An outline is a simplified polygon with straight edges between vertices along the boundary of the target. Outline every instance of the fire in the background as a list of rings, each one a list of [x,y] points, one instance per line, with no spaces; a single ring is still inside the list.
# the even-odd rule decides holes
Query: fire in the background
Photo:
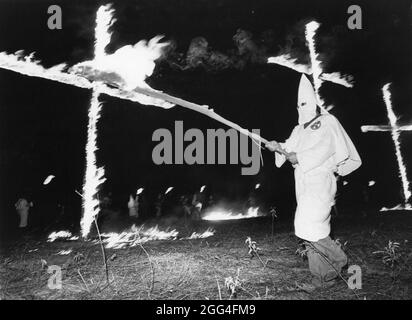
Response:
[[[164,230],[160,230],[158,226],[147,228],[143,226],[139,227],[139,228],[134,225],[128,231],[124,231],[120,233],[103,233],[102,235],[104,244],[106,248],[117,249],[121,249],[127,247],[133,247],[151,241],[191,240],[208,238],[214,235],[216,231],[212,228],[209,228],[203,232],[193,232],[190,236],[186,237],[179,238],[179,233],[176,229],[170,230],[168,229]]]
[[[320,77],[322,73],[322,68],[319,60],[318,59],[318,54],[316,50],[315,39],[316,32],[319,27],[319,23],[312,21],[306,24],[305,30],[305,34],[306,40],[309,50],[311,65],[313,75],[314,87],[316,96],[318,103],[321,108],[325,108],[324,100],[320,97],[319,90],[322,84],[322,81]]]
[[[89,118],[86,151],[86,165],[83,189],[83,215],[81,221],[81,228],[82,236],[85,237],[89,234],[91,226],[96,216],[99,212],[99,201],[97,197],[97,193],[101,184],[105,181],[104,174],[104,169],[101,167],[97,167],[96,162],[97,140],[97,125],[101,109],[101,105],[99,102],[99,93],[97,90],[93,90],[90,108],[89,111]]]
[[[115,232],[105,233],[100,234],[107,249],[120,249],[128,247],[133,247],[151,241],[161,241],[184,240],[188,240],[203,239],[211,237],[217,232],[211,226],[202,232],[193,232],[190,236],[184,237],[179,237],[179,232],[175,229],[170,230],[169,228],[161,230],[158,225],[148,228],[143,225],[139,227],[132,225],[129,229],[119,233]],[[53,242],[57,240],[64,241],[74,241],[80,238],[72,235],[69,231],[53,231],[48,237],[48,242]],[[97,243],[99,241],[95,240],[93,241]]]
[[[400,204],[392,208],[383,207],[380,211],[401,210],[412,210],[412,207],[410,203],[411,195],[410,187],[410,183],[407,176],[407,171],[403,160],[399,138],[400,132],[407,131],[412,131],[412,125],[407,125],[399,126],[397,122],[397,118],[393,110],[391,98],[390,82],[382,87],[383,99],[387,110],[387,114],[389,122],[389,125],[365,125],[361,127],[362,132],[367,132],[371,131],[380,132],[391,132],[392,138],[395,148],[395,157],[396,155],[399,171],[399,175],[401,179],[404,202],[402,205]],[[369,182],[369,186],[371,185]]]
[[[406,168],[403,159],[400,147],[399,136],[399,132],[397,124],[397,118],[393,110],[392,105],[390,87],[390,83],[384,85],[382,89],[384,101],[387,109],[387,114],[391,128],[392,128],[391,133],[395,148],[395,152],[398,164],[399,170],[399,174],[402,182],[402,186],[404,198],[404,209],[412,210],[412,207],[410,203],[411,194],[409,182],[407,175]]]
[[[81,221],[81,228],[82,236],[85,237],[89,234],[91,226],[95,217],[99,212],[99,202],[97,195],[100,185],[105,181],[103,168],[96,165],[97,137],[97,126],[100,115],[101,107],[99,100],[99,93],[98,88],[93,89],[88,116],[89,118],[87,135],[86,154],[86,166],[83,190],[83,215]],[[94,60],[102,59],[105,55],[105,48],[110,43],[111,37],[109,30],[113,23],[113,11],[109,5],[99,7],[96,16],[95,38],[94,51]]]
[[[289,68],[298,72],[308,74],[312,74],[312,69],[310,66],[303,64],[297,62],[297,58],[293,58],[290,54],[284,54],[268,58],[267,62],[270,63],[275,64]],[[353,76],[349,75],[345,75],[338,72],[327,73],[323,72],[320,76],[320,79],[347,87],[352,88],[354,84],[354,80]]]
[[[277,64],[294,70],[300,73],[310,74],[313,75],[315,92],[319,104],[321,108],[327,111],[333,108],[333,105],[326,106],[324,101],[320,95],[319,90],[323,81],[326,81],[345,86],[349,88],[353,87],[353,83],[354,81],[353,76],[347,75],[342,75],[340,72],[324,73],[322,68],[321,63],[318,59],[319,54],[316,50],[315,36],[320,24],[315,21],[311,21],[305,25],[305,35],[306,41],[309,51],[311,65],[310,66],[303,64],[297,62],[297,58],[294,58],[288,53],[273,57],[269,57],[267,61],[269,63]]]
[[[203,215],[202,220],[213,221],[234,220],[246,219],[259,217],[259,207],[249,207],[246,213],[233,213],[232,211],[221,208],[218,208],[212,209],[208,211]]]

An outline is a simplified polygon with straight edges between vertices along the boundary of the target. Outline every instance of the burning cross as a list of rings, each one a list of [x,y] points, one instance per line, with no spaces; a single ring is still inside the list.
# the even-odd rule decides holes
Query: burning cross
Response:
[[[81,222],[83,238],[88,235],[95,216],[99,213],[99,203],[97,196],[99,186],[105,181],[103,169],[96,166],[97,136],[97,123],[100,115],[101,107],[99,100],[99,95],[104,94],[146,105],[158,106],[167,109],[177,105],[205,115],[236,130],[245,135],[249,136],[254,142],[268,144],[267,140],[216,113],[208,106],[196,104],[167,94],[152,88],[143,81],[151,75],[155,66],[154,62],[161,54],[160,49],[165,45],[158,42],[159,37],[152,38],[147,45],[145,41],[137,43],[133,46],[124,46],[110,56],[106,54],[105,49],[111,39],[111,33],[108,31],[114,21],[112,17],[114,11],[110,4],[99,7],[96,17],[94,60],[78,64],[67,70],[66,64],[57,65],[50,68],[45,68],[33,59],[33,53],[25,57],[21,50],[12,55],[0,51],[0,68],[13,71],[28,76],[41,78],[92,90],[92,96],[88,116],[89,116],[86,150],[86,169],[82,196],[83,200],[83,216]],[[101,72],[100,68],[108,66],[113,68],[108,72]],[[86,76],[82,71],[93,72]],[[107,86],[107,82],[116,86]],[[134,69],[129,67],[134,65]]]
[[[88,124],[86,150],[86,168],[83,189],[83,216],[81,220],[81,226],[82,236],[86,237],[90,230],[94,218],[99,212],[99,201],[97,197],[97,192],[101,184],[106,180],[104,177],[104,168],[98,167],[96,163],[97,139],[97,125],[102,106],[99,101],[100,92],[97,86],[92,90],[92,95],[88,115]],[[98,9],[96,16],[95,38],[94,51],[94,59],[97,60],[101,59],[106,55],[105,50],[106,46],[110,43],[111,35],[108,30],[112,25],[114,21],[112,17],[113,10],[108,6],[103,6]]]
[[[285,54],[268,58],[268,63],[274,63],[294,70],[300,73],[311,74],[313,75],[315,92],[318,100],[322,108],[324,107],[324,101],[319,95],[319,89],[324,81],[328,81],[337,84],[342,85],[349,88],[353,87],[353,77],[349,75],[343,75],[338,72],[328,73],[323,72],[320,61],[318,59],[318,54],[316,51],[316,45],[314,39],[316,32],[320,25],[317,21],[311,21],[305,25],[305,38],[309,50],[310,66],[298,63],[296,58],[292,58],[290,54]],[[330,106],[325,109],[330,109],[334,106]]]
[[[96,77],[92,80],[71,70],[67,72],[65,63],[46,69],[33,59],[33,54],[26,56],[22,56],[22,52],[18,52],[14,55],[0,52],[0,68],[6,69],[26,75],[46,79],[76,86],[81,88],[92,89],[92,95],[88,115],[88,123],[86,153],[86,166],[82,196],[83,202],[83,215],[81,221],[81,231],[83,237],[87,237],[95,217],[99,212],[99,202],[97,195],[100,185],[105,181],[103,168],[97,167],[96,163],[97,139],[97,124],[100,116],[101,106],[98,96],[102,93],[119,98],[137,102],[148,105],[152,105],[167,108],[174,106],[179,99],[164,94],[149,87],[144,81],[147,74],[151,74],[155,66],[154,61],[160,54],[160,48],[165,45],[158,45],[156,37],[147,46],[145,42],[140,42],[133,46],[126,48],[128,54],[132,61],[123,61],[112,56],[110,61],[115,69],[119,66],[124,68],[125,64],[137,62],[142,70],[134,70],[141,86],[130,90],[124,90],[130,82],[116,88],[110,87],[105,84],[108,79]],[[113,11],[110,4],[99,7],[96,16],[94,59],[85,63],[100,65],[108,56],[105,51],[106,46],[110,43],[111,37],[109,29],[114,22],[113,15]],[[140,56],[130,57],[130,53],[136,53],[137,50]],[[174,98],[175,102],[169,102]]]
[[[383,98],[386,106],[388,119],[389,119],[389,125],[366,125],[361,127],[362,132],[377,131],[384,132],[391,131],[392,138],[395,148],[395,153],[397,160],[402,186],[403,195],[404,199],[404,203],[397,206],[393,208],[382,208],[381,211],[398,210],[412,210],[412,206],[409,202],[412,194],[411,194],[409,182],[407,175],[406,169],[401,152],[399,138],[400,132],[407,131],[412,131],[412,125],[398,126],[397,122],[397,118],[394,112],[392,107],[390,87],[390,83],[386,83],[382,88]]]

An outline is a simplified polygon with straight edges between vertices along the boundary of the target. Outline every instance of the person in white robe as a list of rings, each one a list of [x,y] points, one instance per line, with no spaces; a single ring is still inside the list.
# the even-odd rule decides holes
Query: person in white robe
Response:
[[[28,221],[30,208],[33,207],[33,203],[28,201],[26,198],[20,198],[15,204],[15,206],[17,213],[19,217],[19,229],[23,229],[28,227]]]
[[[134,218],[138,218],[139,214],[138,213],[138,199],[134,198],[132,194],[131,196],[130,194],[128,204],[129,213],[129,217]]]
[[[358,168],[361,164],[361,160],[355,147],[338,120],[332,115],[318,106],[315,92],[311,83],[306,76],[302,75],[299,85],[298,96],[298,124],[293,130],[290,136],[284,143],[270,142],[266,146],[269,150],[274,151],[276,156],[275,161],[277,167],[281,167],[287,159],[294,168],[296,200],[297,206],[295,214],[294,225],[296,236],[304,240],[308,249],[309,268],[314,276],[313,284],[323,284],[337,277],[342,268],[347,264],[347,257],[340,247],[329,237],[331,229],[330,224],[331,212],[336,192],[336,175],[345,176]]]

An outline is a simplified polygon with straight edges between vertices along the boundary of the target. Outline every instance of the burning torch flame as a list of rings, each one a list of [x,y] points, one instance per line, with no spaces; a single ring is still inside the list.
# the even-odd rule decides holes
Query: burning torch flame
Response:
[[[138,195],[142,193],[144,189],[145,188],[139,188],[136,193],[136,195]]]
[[[259,183],[255,185],[255,189],[259,189],[261,185]]]
[[[372,180],[368,182],[368,186],[373,186],[377,183],[376,182]]]
[[[207,185],[203,185],[200,189],[201,194],[204,190],[205,190],[206,186]]]
[[[169,187],[165,192],[164,194],[166,195],[168,193],[172,190],[173,190],[174,187]]]
[[[46,185],[50,183],[55,177],[54,175],[50,175],[44,180],[43,185]]]

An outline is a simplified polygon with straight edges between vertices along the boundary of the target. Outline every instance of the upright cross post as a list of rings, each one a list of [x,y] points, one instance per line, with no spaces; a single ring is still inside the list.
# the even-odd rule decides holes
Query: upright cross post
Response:
[[[320,107],[324,109],[324,101],[319,94],[319,90],[322,84],[322,81],[320,77],[322,73],[321,65],[318,59],[318,54],[316,51],[315,41],[314,39],[316,32],[320,25],[315,21],[310,21],[305,27],[305,36],[306,40],[309,50],[311,65],[313,76],[315,94],[318,101]]]
[[[83,215],[81,221],[81,228],[82,236],[86,237],[90,231],[91,226],[95,218],[99,212],[99,200],[97,196],[100,185],[105,181],[104,174],[104,168],[98,167],[96,163],[97,139],[97,126],[100,115],[101,107],[99,100],[100,94],[97,83],[92,90],[92,94],[88,116],[89,118],[88,125],[86,151],[86,165],[83,189]],[[114,22],[112,17],[113,11],[109,5],[99,7],[96,16],[95,38],[94,49],[94,59],[99,60],[105,56],[105,48],[110,42],[111,34],[108,30]]]
[[[400,132],[405,131],[412,131],[412,126],[398,126],[397,122],[397,118],[393,110],[392,105],[390,87],[391,83],[386,83],[382,88],[383,98],[386,106],[388,119],[389,121],[389,126],[378,126],[380,125],[372,126],[370,125],[366,126],[362,126],[361,129],[363,132],[374,131],[390,131],[394,145],[395,149],[395,153],[398,165],[400,178],[401,178],[403,195],[404,199],[404,203],[393,208],[382,208],[381,211],[398,210],[412,210],[412,207],[410,203],[411,196],[410,185],[407,175],[406,168],[404,163],[400,145],[399,138]]]

